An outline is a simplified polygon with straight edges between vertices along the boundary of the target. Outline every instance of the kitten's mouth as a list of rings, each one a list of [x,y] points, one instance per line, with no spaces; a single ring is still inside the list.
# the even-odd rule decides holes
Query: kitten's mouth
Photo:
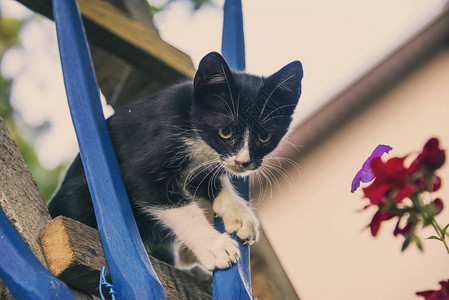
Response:
[[[244,165],[224,163],[225,168],[229,171],[235,175],[240,176],[247,176],[252,173],[255,169],[257,169],[253,163],[247,164],[249,165]]]

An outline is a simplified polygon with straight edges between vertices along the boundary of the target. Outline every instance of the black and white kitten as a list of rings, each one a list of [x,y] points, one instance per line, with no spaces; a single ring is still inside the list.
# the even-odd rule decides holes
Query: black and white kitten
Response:
[[[275,149],[288,129],[301,92],[302,67],[299,61],[292,62],[268,78],[259,77],[243,73],[232,72],[220,54],[211,52],[201,60],[193,82],[186,82],[171,87],[149,98],[118,109],[107,121],[124,182],[142,239],[150,254],[169,263],[174,264],[174,254],[167,255],[167,250],[176,238],[193,252],[201,264],[209,270],[228,267],[239,258],[239,246],[228,234],[234,234],[244,241],[251,243],[257,239],[259,223],[252,209],[234,190],[228,176],[246,176],[257,170],[263,163],[264,157]],[[96,228],[96,220],[79,154],[68,170],[59,190],[48,205],[52,217],[64,215]],[[208,221],[198,202],[202,199],[207,199],[218,216],[222,217],[227,233],[218,233]]]

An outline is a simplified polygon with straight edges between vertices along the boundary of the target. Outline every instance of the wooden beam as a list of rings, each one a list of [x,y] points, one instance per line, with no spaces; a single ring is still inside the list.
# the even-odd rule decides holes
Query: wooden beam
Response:
[[[98,232],[94,229],[89,227],[85,227],[80,223],[75,221],[71,222],[70,219],[63,217],[57,217],[41,230],[40,241],[47,260],[50,272],[66,283],[73,287],[90,294],[94,294],[98,296],[98,285],[101,271],[96,269],[97,266],[106,266],[106,263],[101,245],[94,242],[100,239]],[[85,243],[77,243],[81,239]]]
[[[171,83],[182,78],[192,78],[195,72],[195,69],[189,56],[171,45],[163,41],[155,30],[145,26],[140,23],[129,18],[122,14],[119,10],[109,3],[101,0],[78,0],[78,4],[82,15],[86,33],[90,43],[94,44],[115,55],[124,59],[137,68],[151,74],[157,70],[159,79],[164,82]],[[51,0],[16,0],[32,10],[52,19],[52,13]]]
[[[2,119],[0,117],[0,208],[42,264],[46,265],[44,258],[37,239],[40,230],[50,219],[42,197],[38,191],[35,182],[30,173],[26,164],[23,160]],[[0,299],[14,299],[0,279]]]
[[[44,201],[28,168],[10,135],[3,120],[0,117],[0,208],[5,214],[39,260],[42,263],[46,266],[42,251],[38,242],[38,237],[40,229],[46,225],[51,219]]]
[[[193,77],[195,70],[189,56],[162,40],[157,32],[148,28],[140,23],[126,17],[110,4],[106,2],[98,0],[78,0],[80,10],[84,18],[89,19],[95,27],[98,26],[106,30],[111,35],[111,44],[105,49],[120,46],[117,50],[118,56],[126,56],[138,69],[141,64],[148,64],[144,61],[135,59],[132,54],[140,56],[150,55],[156,64],[156,60],[166,65],[184,77],[189,78]],[[98,40],[103,40],[105,44],[109,42],[102,36],[96,35],[96,39],[92,39],[88,36],[92,43],[96,44]],[[117,40],[117,44],[112,43],[113,36]],[[131,49],[121,49],[125,44]],[[151,68],[150,72],[154,72],[155,68]]]
[[[40,238],[44,254],[50,270],[53,274],[69,285],[87,293],[92,293],[98,296],[98,282],[100,273],[102,266],[107,266],[102,247],[99,234],[97,230],[72,219],[60,216],[53,220],[41,231]],[[154,269],[164,288],[168,299],[211,299],[211,282],[199,281],[192,276],[160,261],[152,257],[150,257]]]
[[[9,133],[7,127],[0,116],[0,208],[28,246],[43,265],[47,266],[43,253],[38,240],[39,232],[51,219],[44,201],[28,168]],[[14,299],[2,282],[0,281],[0,299]],[[89,296],[72,290],[75,298],[80,300],[89,299],[93,299]]]

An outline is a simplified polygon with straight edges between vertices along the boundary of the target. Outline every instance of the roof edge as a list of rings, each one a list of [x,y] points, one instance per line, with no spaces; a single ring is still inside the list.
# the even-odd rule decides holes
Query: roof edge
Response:
[[[435,53],[447,46],[449,39],[449,6],[446,6],[443,11],[420,30],[361,76],[331,98],[323,105],[295,126],[287,138],[289,143],[301,147],[300,151],[292,147],[288,147],[277,154],[292,159],[299,159],[307,155],[314,147],[341,128],[345,124],[376,102],[403,79],[408,76],[431,57]]]

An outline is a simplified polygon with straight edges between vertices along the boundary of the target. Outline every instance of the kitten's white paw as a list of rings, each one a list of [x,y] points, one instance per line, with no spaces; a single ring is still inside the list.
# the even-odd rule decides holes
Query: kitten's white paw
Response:
[[[224,211],[222,214],[222,217],[225,228],[228,233],[235,235],[241,239],[245,243],[253,244],[258,238],[259,234],[259,222],[256,216],[249,206],[243,205],[237,209]]]
[[[221,234],[217,233],[218,234],[211,239],[205,240],[203,245],[199,247],[194,251],[198,259],[206,269],[213,270],[217,268],[222,269],[230,267],[232,263],[235,263],[240,255],[238,243],[234,240],[226,233]]]

